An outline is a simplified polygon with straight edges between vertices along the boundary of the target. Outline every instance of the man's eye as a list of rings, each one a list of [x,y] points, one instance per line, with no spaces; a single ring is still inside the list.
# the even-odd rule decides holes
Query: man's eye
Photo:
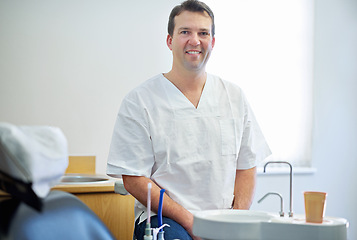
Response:
[[[207,32],[201,32],[200,35],[204,36],[208,36],[210,34]]]
[[[181,34],[188,34],[188,31],[181,31]]]

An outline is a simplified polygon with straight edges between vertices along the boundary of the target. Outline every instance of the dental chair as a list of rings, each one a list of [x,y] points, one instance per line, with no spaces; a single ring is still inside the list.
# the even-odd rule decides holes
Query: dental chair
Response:
[[[102,240],[110,240],[115,239],[112,234],[95,213],[76,197],[72,194],[60,191],[51,191],[51,187],[56,184],[64,173],[68,165],[67,142],[62,132],[58,129],[47,127],[19,127],[6,123],[0,123],[0,240]]]
[[[0,240],[46,240],[96,240],[110,240],[114,239],[113,235],[99,218],[82,202],[72,194],[60,191],[51,191],[42,201],[42,209],[39,211],[28,205],[19,199],[13,197],[0,199]]]

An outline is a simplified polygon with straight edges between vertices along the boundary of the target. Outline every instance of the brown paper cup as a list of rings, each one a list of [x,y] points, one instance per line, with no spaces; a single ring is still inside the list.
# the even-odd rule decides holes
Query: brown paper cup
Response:
[[[315,223],[322,223],[323,221],[324,214],[325,210],[326,193],[324,192],[304,192],[305,208],[305,210],[306,222]]]

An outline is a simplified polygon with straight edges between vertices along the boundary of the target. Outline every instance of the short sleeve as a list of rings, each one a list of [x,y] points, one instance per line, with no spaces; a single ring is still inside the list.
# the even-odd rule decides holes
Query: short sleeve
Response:
[[[256,166],[260,162],[262,161],[271,154],[270,148],[269,147],[252,111],[244,95],[241,96],[244,102],[245,115],[244,118],[243,134],[241,142],[240,150],[238,156],[237,169],[248,169]]]
[[[154,164],[154,158],[146,112],[145,108],[140,106],[139,104],[134,101],[129,99],[126,97],[123,101],[118,114],[114,128],[113,134],[108,157],[107,168],[107,174],[114,177],[120,177],[123,175],[141,176],[150,177],[152,167]]]

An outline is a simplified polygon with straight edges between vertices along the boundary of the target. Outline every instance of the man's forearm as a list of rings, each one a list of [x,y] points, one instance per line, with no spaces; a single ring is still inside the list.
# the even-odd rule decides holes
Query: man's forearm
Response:
[[[256,167],[253,168],[244,170],[238,170],[236,171],[236,175],[234,191],[234,195],[233,208],[236,209],[249,209],[252,203],[254,195],[256,182]]]

